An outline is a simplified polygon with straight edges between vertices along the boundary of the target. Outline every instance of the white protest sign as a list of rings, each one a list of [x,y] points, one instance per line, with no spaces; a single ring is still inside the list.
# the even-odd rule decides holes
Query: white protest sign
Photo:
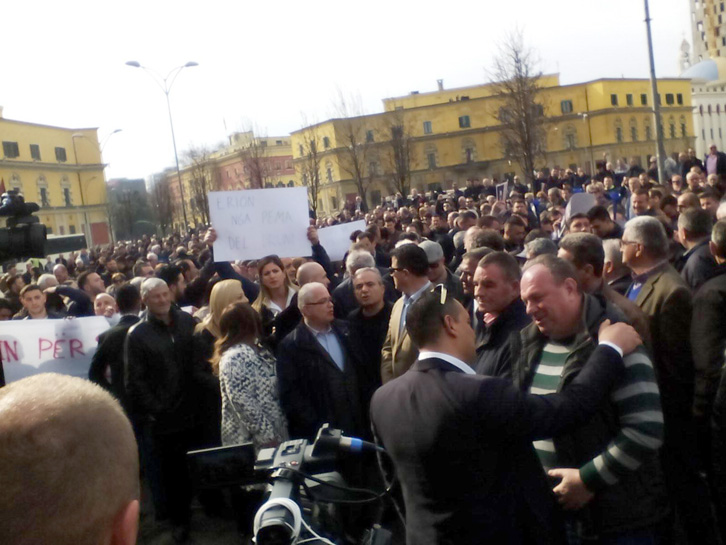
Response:
[[[97,347],[97,337],[110,327],[106,318],[93,316],[81,318],[5,321],[0,328],[0,349],[6,382],[10,382],[39,373],[52,372],[87,378],[92,357]]]
[[[343,259],[351,244],[350,235],[355,231],[362,231],[366,229],[366,224],[364,220],[360,220],[354,222],[346,223],[320,229],[318,232],[320,243],[326,251],[332,261],[338,261]]]
[[[215,261],[224,261],[258,259],[271,254],[276,254],[280,257],[293,257],[310,255],[311,250],[307,235],[309,223],[307,187],[295,187],[233,191],[209,192],[208,197],[211,223],[217,233],[218,238],[214,245]]]
[[[498,183],[495,187],[496,197],[497,201],[505,202],[509,194],[508,189],[508,182]]]

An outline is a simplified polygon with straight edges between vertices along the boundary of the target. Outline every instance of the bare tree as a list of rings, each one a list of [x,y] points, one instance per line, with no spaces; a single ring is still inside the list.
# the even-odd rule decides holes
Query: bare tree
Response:
[[[372,135],[372,129],[366,126],[361,118],[364,114],[360,95],[353,95],[347,96],[338,88],[338,96],[334,105],[335,115],[341,120],[339,124],[340,129],[341,159],[339,163],[340,168],[352,178],[356,186],[359,195],[367,204],[367,193],[374,173],[369,172],[367,177],[365,174],[367,158],[372,140],[368,134]]]
[[[387,144],[386,163],[386,171],[389,175],[390,185],[393,192],[399,192],[404,196],[408,195],[411,185],[411,166],[414,156],[412,131],[406,122],[402,110],[395,110],[387,116],[386,128],[390,133],[390,139]]]
[[[153,180],[151,187],[150,197],[151,207],[156,220],[161,228],[163,235],[167,234],[173,225],[174,213],[173,202],[168,178],[162,176]]]
[[[235,135],[240,145],[239,156],[243,166],[244,172],[249,182],[249,189],[260,189],[266,187],[271,178],[271,172],[269,158],[267,152],[266,140],[263,133],[259,128],[248,122],[244,124],[243,130]]]
[[[301,178],[303,183],[308,189],[309,207],[317,217],[318,201],[321,185],[320,170],[321,156],[319,148],[317,130],[315,125],[308,125],[304,117],[303,119],[303,128],[301,132],[300,153],[301,157],[300,166]]]
[[[218,190],[219,184],[215,164],[212,158],[210,149],[205,146],[192,146],[183,153],[183,161],[190,176],[190,195],[194,218],[199,220],[204,224],[210,224],[209,214],[208,192]]]
[[[539,96],[539,81],[542,75],[532,50],[525,47],[521,31],[515,31],[507,37],[500,47],[499,56],[495,59],[492,77],[495,93],[500,97],[500,108],[493,114],[501,125],[500,140],[504,157],[518,163],[528,182],[532,182],[534,178],[534,170],[538,158],[544,157],[546,150],[546,139],[544,106]]]

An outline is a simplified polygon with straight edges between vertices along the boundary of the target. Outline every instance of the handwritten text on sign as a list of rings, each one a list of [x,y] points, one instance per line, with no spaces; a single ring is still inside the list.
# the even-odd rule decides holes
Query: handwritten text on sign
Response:
[[[105,317],[87,317],[68,320],[27,320],[3,322],[0,328],[0,349],[6,381],[11,382],[37,373],[52,372],[87,378],[91,360],[97,347],[97,337],[110,327]]]
[[[217,233],[218,238],[214,245],[215,261],[226,261],[252,259],[258,259],[267,255],[276,254],[281,257],[293,257],[310,255],[311,249],[306,235],[309,224],[307,188],[303,187],[213,192],[208,194],[211,222]]]

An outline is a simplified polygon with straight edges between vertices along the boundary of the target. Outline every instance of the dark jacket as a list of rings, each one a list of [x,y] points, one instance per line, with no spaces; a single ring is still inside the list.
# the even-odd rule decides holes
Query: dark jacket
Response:
[[[339,319],[346,319],[350,313],[359,308],[359,304],[355,297],[352,279],[349,277],[344,280],[331,292],[334,303],[335,316]],[[395,302],[400,296],[396,291],[392,284],[384,280],[384,290],[385,288],[384,299],[388,302]],[[381,272],[383,278],[384,273]]]
[[[509,347],[509,338],[511,334],[518,333],[532,321],[526,313],[526,307],[520,298],[516,298],[496,319],[492,324],[484,328],[481,337],[477,339],[477,360],[475,366],[476,374],[507,378],[511,378],[511,373]]]
[[[578,512],[578,518],[584,525],[584,533],[599,535],[603,533],[620,532],[650,526],[662,520],[668,514],[668,504],[659,457],[654,455],[645,460],[637,470],[622,476],[618,482],[597,492],[591,502]],[[615,408],[609,401],[601,404],[596,415],[585,424],[565,434],[552,435],[559,466],[579,468],[606,450],[620,428]],[[596,342],[599,327],[604,320],[609,320],[613,323],[626,321],[622,312],[599,296],[585,295],[583,302],[583,327],[572,343],[573,349],[566,361],[558,388],[558,393],[567,391],[597,347]],[[531,385],[535,370],[543,349],[548,340],[533,323],[516,335],[511,336],[512,379],[515,385],[523,391],[527,391]]]
[[[622,295],[626,294],[629,288],[632,283],[632,277],[629,273],[625,275],[609,282],[609,286],[614,290]]]
[[[674,265],[694,293],[710,278],[716,273],[717,265],[710,251],[709,244],[709,237],[698,244],[683,254]]]
[[[140,320],[139,316],[129,315],[123,315],[117,325],[99,335],[97,348],[93,356],[89,372],[89,379],[113,394],[125,408],[126,404],[126,393],[124,381],[124,344],[128,330]],[[107,368],[110,373],[110,383],[106,377]]]
[[[464,374],[447,362],[435,358],[416,362],[406,374],[386,384],[375,393],[371,405],[371,416],[375,434],[392,459],[405,501],[407,541],[408,545],[561,544],[564,538],[553,494],[531,443],[535,439],[550,437],[587,421],[623,371],[619,356],[611,348],[601,347],[595,351],[590,362],[568,390],[559,395],[539,396],[520,393],[508,380]]]
[[[59,285],[55,288],[55,292],[63,297],[69,298],[70,302],[68,305],[68,316],[79,317],[94,316],[95,314],[93,303],[88,295],[82,290],[70,287],[70,286]]]
[[[362,407],[358,375],[360,364],[350,345],[346,322],[335,320],[332,326],[344,352],[345,360],[344,371],[340,370],[304,322],[282,340],[277,350],[277,371],[281,405],[287,417],[290,437],[313,439],[322,425],[328,423],[334,428],[342,429],[349,436],[368,435]]]
[[[722,403],[726,400],[726,381],[721,381],[722,369],[726,361],[726,263],[716,268],[716,275],[705,283],[693,298],[693,314],[695,318],[691,324],[691,342],[693,353],[695,375],[693,412],[695,417],[708,417],[717,389],[725,388],[719,395]],[[722,405],[721,414],[726,410],[726,405]],[[726,433],[725,425],[721,433]]]
[[[150,315],[129,329],[125,344],[125,382],[131,413],[142,422],[151,422],[155,433],[169,433],[191,428],[197,424],[197,415],[195,399],[202,386],[210,380],[205,363],[196,352],[193,336],[196,323],[191,315],[172,307],[170,311],[172,321],[169,325]]]
[[[726,175],[726,153],[717,150],[716,174],[721,175]],[[701,167],[705,174],[711,174],[707,172],[709,154],[706,154],[702,163],[702,167]]]

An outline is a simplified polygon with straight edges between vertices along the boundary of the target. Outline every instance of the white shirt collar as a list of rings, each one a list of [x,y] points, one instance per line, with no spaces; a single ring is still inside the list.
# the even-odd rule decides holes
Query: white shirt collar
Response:
[[[456,367],[466,374],[474,375],[475,371],[467,364],[463,361],[451,355],[433,351],[423,350],[419,353],[418,360],[421,361],[427,359],[436,358],[441,359]]]
[[[268,306],[272,311],[277,314],[277,313],[282,312],[283,309],[278,306],[274,301],[270,300]],[[286,307],[290,305],[290,303],[296,292],[293,288],[288,288],[287,300]]]

